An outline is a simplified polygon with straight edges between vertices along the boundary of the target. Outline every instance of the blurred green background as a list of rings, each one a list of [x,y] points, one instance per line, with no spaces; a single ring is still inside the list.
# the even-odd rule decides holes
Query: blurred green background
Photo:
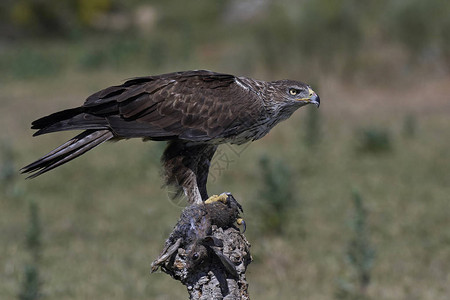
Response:
[[[303,108],[260,141],[239,147],[224,145],[214,158],[209,185],[210,194],[231,191],[244,207],[248,238],[252,245],[253,262],[247,272],[253,299],[449,299],[450,295],[450,2],[439,0],[326,0],[282,1],[260,0],[223,1],[16,0],[3,0],[0,4],[0,126],[0,299],[186,299],[186,289],[163,273],[149,275],[151,261],[158,255],[185,202],[170,200],[160,178],[159,159],[165,144],[133,140],[104,145],[78,159],[39,178],[27,181],[17,172],[20,168],[72,137],[75,133],[63,133],[31,138],[30,121],[58,110],[80,105],[88,95],[106,86],[118,84],[131,77],[192,69],[206,69],[269,80],[289,78],[307,82],[321,95],[321,109]]]

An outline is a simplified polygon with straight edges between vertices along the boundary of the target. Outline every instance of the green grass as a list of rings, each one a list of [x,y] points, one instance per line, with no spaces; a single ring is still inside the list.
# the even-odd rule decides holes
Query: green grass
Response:
[[[377,252],[367,293],[371,299],[446,299],[450,293],[450,233],[448,168],[450,164],[450,120],[441,100],[448,95],[447,80],[422,85],[422,94],[429,95],[426,103],[412,90],[401,86],[387,90],[374,87],[351,87],[325,80],[321,85],[320,143],[314,147],[307,147],[304,142],[306,110],[300,110],[260,141],[253,143],[240,154],[224,149],[233,160],[209,187],[211,194],[230,190],[244,207],[248,238],[252,245],[253,262],[247,271],[251,294],[254,299],[332,299],[342,267],[342,259],[351,235],[347,221],[353,210],[349,197],[354,186],[364,195],[364,203],[370,217],[371,241]],[[0,208],[0,299],[15,299],[19,291],[27,256],[24,240],[27,232],[28,200],[32,199],[39,204],[43,236],[39,274],[42,281],[42,292],[47,299],[163,299],[186,298],[185,288],[165,274],[149,274],[150,263],[159,253],[181,210],[180,206],[171,202],[167,196],[159,176],[159,159],[162,149],[160,144],[130,140],[103,145],[80,158],[37,179],[27,180],[17,176],[6,183],[21,193],[7,193],[3,186]],[[50,76],[26,81],[11,81],[2,87],[2,117],[0,121],[3,130],[0,137],[14,152],[11,163],[16,170],[70,138],[73,133],[64,133],[32,138],[29,125],[32,120],[56,110],[78,105],[91,93],[103,87],[144,72],[143,68],[113,73],[105,70],[64,72],[58,78]],[[262,154],[289,163],[294,193],[302,199],[302,204],[288,211],[282,235],[265,234],[251,225],[259,216],[251,209],[253,201],[260,201],[258,191],[263,190],[258,159]],[[358,128],[389,127],[392,149],[382,155],[361,152],[356,149]],[[412,139],[403,136],[404,116],[413,114],[419,125]],[[386,95],[397,95],[390,102],[386,103]]]
[[[39,264],[42,245],[41,240],[42,232],[39,214],[39,208],[36,202],[29,202],[29,221],[28,230],[26,235],[25,244],[29,254],[28,262],[26,264],[24,270],[22,286],[18,295],[19,300],[34,300],[42,298],[41,288],[42,282],[39,275]]]

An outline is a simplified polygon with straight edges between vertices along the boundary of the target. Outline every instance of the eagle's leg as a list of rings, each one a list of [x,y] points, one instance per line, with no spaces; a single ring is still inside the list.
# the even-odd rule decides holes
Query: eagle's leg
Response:
[[[169,142],[162,157],[163,166],[165,173],[165,181],[167,185],[171,185],[177,188],[176,197],[184,192],[187,197],[189,203],[194,203],[199,204],[208,198],[206,189],[206,185],[210,162],[217,146],[208,144],[195,144],[178,140],[174,140]]]
[[[212,159],[217,148],[217,145],[204,145],[204,148],[200,151],[202,151],[202,155],[200,155],[195,172],[196,172],[197,184],[202,200],[206,201],[208,198],[207,188],[206,188],[209,171],[211,164]]]

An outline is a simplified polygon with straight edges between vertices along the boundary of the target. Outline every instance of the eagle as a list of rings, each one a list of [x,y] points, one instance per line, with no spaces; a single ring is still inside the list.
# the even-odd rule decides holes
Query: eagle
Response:
[[[107,141],[135,138],[156,141],[166,141],[167,145],[161,159],[164,171],[165,184],[176,187],[176,195],[185,194],[189,203],[202,203],[209,198],[206,187],[211,160],[218,146],[223,143],[242,144],[262,138],[278,123],[288,118],[299,108],[309,104],[320,105],[320,98],[306,83],[290,80],[264,81],[204,70],[195,70],[170,73],[159,75],[133,78],[120,85],[108,87],[89,96],[81,106],[56,112],[32,122],[32,129],[37,129],[33,136],[67,130],[82,130],[84,131],[34,162],[22,168],[20,172],[31,174],[26,178],[33,178],[64,164]]]

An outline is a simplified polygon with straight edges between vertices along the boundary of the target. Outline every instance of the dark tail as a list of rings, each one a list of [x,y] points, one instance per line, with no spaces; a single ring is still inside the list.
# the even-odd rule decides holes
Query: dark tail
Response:
[[[87,130],[78,135],[52,151],[36,161],[28,165],[21,169],[21,173],[33,173],[26,178],[33,178],[57,167],[83,154],[89,150],[114,137],[113,133],[107,129],[102,130]]]
[[[90,114],[85,112],[85,108],[81,107],[78,107],[57,112],[37,120],[32,123],[32,129],[39,129],[34,135],[35,136],[52,132],[71,130],[95,129],[99,130],[108,128],[108,124],[107,120],[103,117]]]
[[[59,166],[81,155],[87,151],[114,137],[113,133],[109,129],[107,121],[104,117],[96,116],[85,112],[85,108],[81,107],[60,111],[39,119],[32,123],[32,129],[38,129],[34,136],[52,132],[68,130],[86,130],[70,140],[52,151],[36,161],[28,165],[21,169],[21,173],[33,173],[27,178],[33,178]]]

